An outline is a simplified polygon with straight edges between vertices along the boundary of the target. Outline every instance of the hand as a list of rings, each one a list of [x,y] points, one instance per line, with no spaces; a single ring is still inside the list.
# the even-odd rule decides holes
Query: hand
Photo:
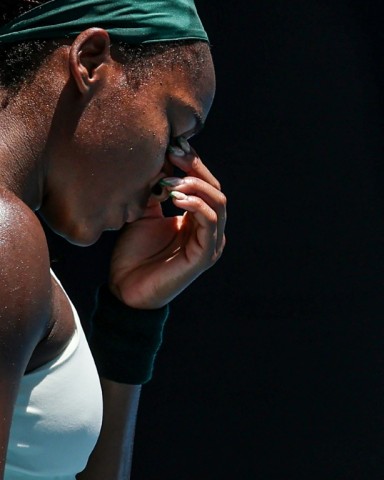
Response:
[[[143,217],[123,228],[112,256],[110,275],[110,287],[112,292],[125,303],[133,308],[152,309],[161,307],[168,303],[190,284],[203,272],[212,266],[220,257],[225,246],[226,198],[220,189],[220,184],[204,164],[193,149],[187,155],[177,148],[174,153],[169,153],[169,161],[187,174],[184,178],[165,178],[163,184],[169,193],[175,205],[185,211],[184,215],[164,218],[160,202],[150,202]]]

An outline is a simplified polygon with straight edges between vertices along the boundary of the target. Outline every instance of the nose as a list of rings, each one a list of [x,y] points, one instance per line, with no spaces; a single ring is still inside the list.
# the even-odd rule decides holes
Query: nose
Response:
[[[152,188],[151,191],[150,202],[153,201],[159,203],[166,201],[168,199],[169,195],[166,189],[161,185],[159,180]],[[162,171],[165,177],[169,177],[173,175],[174,171],[174,167],[168,159],[169,158],[165,158],[163,167]]]
[[[166,201],[168,199],[169,195],[166,189],[158,182],[152,189],[151,191],[151,195],[150,202],[153,201],[159,203]]]

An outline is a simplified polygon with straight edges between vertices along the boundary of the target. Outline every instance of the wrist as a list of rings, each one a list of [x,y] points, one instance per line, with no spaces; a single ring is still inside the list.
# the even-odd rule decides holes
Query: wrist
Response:
[[[97,303],[91,325],[89,342],[95,361],[100,376],[116,382],[130,384],[142,384],[148,382],[152,377],[155,359],[162,342],[163,330],[169,311],[168,306],[151,310],[142,310],[129,307],[120,300],[104,285],[99,289]]]

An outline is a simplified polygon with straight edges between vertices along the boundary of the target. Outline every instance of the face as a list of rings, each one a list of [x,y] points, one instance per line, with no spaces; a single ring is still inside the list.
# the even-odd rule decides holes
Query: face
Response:
[[[148,204],[161,201],[152,191],[161,178],[172,175],[172,166],[168,163],[166,151],[171,141],[180,136],[190,138],[200,129],[208,114],[213,100],[215,87],[214,69],[211,60],[206,65],[198,80],[189,78],[187,72],[176,70],[154,75],[136,91],[132,91],[121,68],[116,68],[101,93],[92,100],[76,122],[60,122],[60,127],[50,134],[55,138],[49,144],[55,147],[50,147],[44,199],[40,211],[50,227],[71,242],[80,245],[89,245],[97,241],[104,230],[119,229],[127,222],[133,222],[142,216]]]

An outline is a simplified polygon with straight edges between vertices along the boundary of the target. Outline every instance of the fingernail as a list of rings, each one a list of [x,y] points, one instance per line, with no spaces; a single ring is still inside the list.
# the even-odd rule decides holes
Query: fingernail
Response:
[[[185,200],[189,197],[183,193],[178,191],[174,191],[170,192],[170,197],[172,197],[176,199],[177,200]]]
[[[191,148],[189,144],[189,143],[185,137],[181,136],[179,137],[178,138],[178,142],[182,150],[187,154],[188,154],[191,152]]]
[[[183,149],[176,146],[170,145],[168,147],[168,152],[176,156],[180,157],[185,156],[185,153]]]
[[[166,187],[169,186],[176,186],[180,185],[184,183],[184,180],[180,178],[176,177],[166,177],[168,178],[164,178],[159,181],[159,184]]]

